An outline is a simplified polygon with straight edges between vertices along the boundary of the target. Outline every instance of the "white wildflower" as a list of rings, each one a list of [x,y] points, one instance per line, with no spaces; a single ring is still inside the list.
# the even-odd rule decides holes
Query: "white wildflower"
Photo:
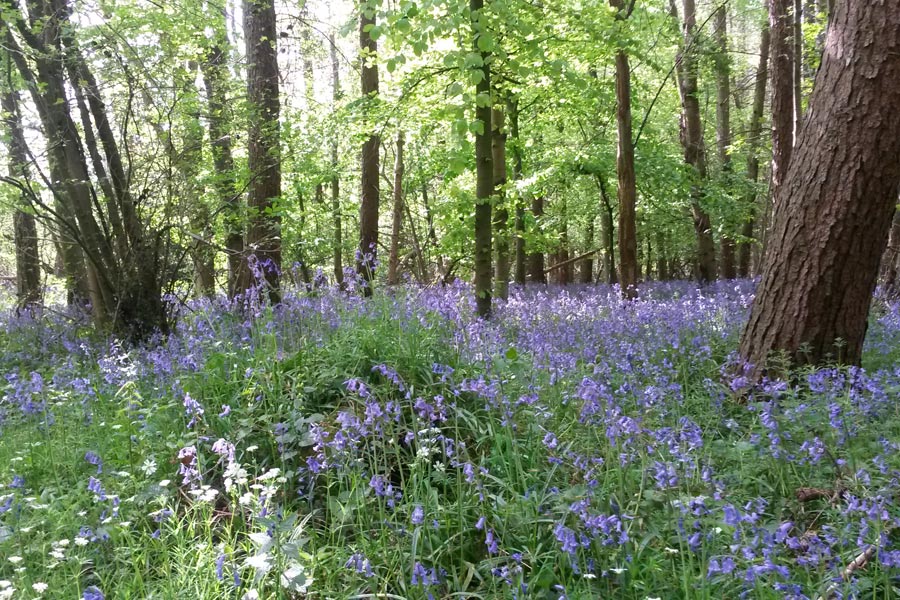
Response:
[[[140,469],[147,477],[151,476],[156,473],[157,469],[157,464],[155,460],[151,457],[146,459],[143,463]]]

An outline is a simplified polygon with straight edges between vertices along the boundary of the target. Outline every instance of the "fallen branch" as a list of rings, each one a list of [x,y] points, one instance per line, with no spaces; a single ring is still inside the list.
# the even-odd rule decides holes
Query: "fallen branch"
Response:
[[[580,260],[584,259],[592,255],[602,251],[602,249],[596,249],[559,263],[557,263],[546,269],[542,272],[545,274],[552,272],[552,271],[576,262]]]
[[[843,582],[848,581],[856,571],[863,569],[877,555],[877,545],[870,546],[851,561],[843,571],[841,577]],[[818,600],[834,600],[836,597],[836,593],[839,587],[837,583],[834,583],[828,587],[823,595],[818,598]]]

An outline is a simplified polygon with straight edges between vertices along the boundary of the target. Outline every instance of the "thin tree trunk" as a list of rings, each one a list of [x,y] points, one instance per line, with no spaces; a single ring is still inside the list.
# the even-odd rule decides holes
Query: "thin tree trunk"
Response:
[[[423,183],[421,190],[422,196],[422,200],[428,229],[427,236],[429,243],[436,254],[436,259],[437,273],[442,276],[445,273],[444,258],[440,253],[439,243],[434,222],[434,217],[430,205],[428,197],[428,187],[427,183]]]
[[[747,176],[751,184],[755,186],[759,178],[759,151],[761,144],[762,124],[765,106],[766,90],[768,78],[768,67],[770,40],[768,22],[763,27],[760,39],[760,56],[755,79],[754,96],[748,132],[748,139]],[[739,246],[738,275],[743,278],[750,277],[751,258],[756,216],[759,204],[757,194],[753,191],[746,200],[750,215],[744,223],[742,230],[742,239]]]
[[[740,356],[761,370],[767,366],[771,353],[783,351],[797,364],[820,364],[832,356],[844,364],[860,364],[870,304],[878,273],[878,264],[888,236],[900,181],[900,120],[893,117],[900,102],[900,4],[883,2],[876,11],[867,3],[839,2],[828,35],[826,50],[810,102],[806,120],[784,184],[777,192],[772,236],[763,270],[763,274],[740,345]]]
[[[771,185],[772,197],[777,201],[781,196],[780,190],[786,178],[790,163],[793,145],[794,111],[793,62],[793,48],[792,39],[793,25],[790,12],[794,0],[770,0],[770,15],[769,20],[771,32],[771,55],[772,101],[772,166]]]
[[[716,278],[716,256],[709,215],[702,206],[703,187],[707,177],[707,169],[698,91],[698,68],[696,50],[691,48],[696,32],[696,10],[694,0],[684,0],[683,38],[678,69],[683,110],[683,124],[682,141],[684,148],[685,162],[693,168],[696,180],[691,187],[691,205],[694,227],[698,242],[697,262],[698,266],[697,276],[701,282],[710,282]],[[671,5],[674,13],[674,1]]]
[[[404,165],[403,160],[404,138],[403,131],[397,133],[395,148],[395,159],[393,189],[393,204],[391,240],[387,281],[389,285],[396,285],[399,281],[399,262],[400,238],[402,226],[404,208],[403,193],[403,185]]]
[[[491,91],[490,69],[488,63],[489,53],[479,48],[478,37],[486,33],[487,20],[483,14],[484,0],[470,0],[470,9],[473,34],[473,44],[474,52],[478,53],[482,60],[481,77],[476,86],[476,102],[475,115],[481,126],[481,130],[475,136],[476,184],[474,269],[474,282],[477,310],[479,317],[490,317],[492,302],[492,198],[494,188],[491,143],[492,120],[490,95]]]
[[[59,14],[45,15],[42,7],[32,2],[29,6],[29,14],[37,21],[42,21],[39,35],[32,34],[29,38],[35,53],[34,62],[37,72],[33,72],[9,29],[6,35],[6,44],[20,73],[28,86],[39,114],[47,141],[52,180],[63,184],[54,191],[57,223],[63,247],[69,288],[77,302],[83,302],[89,298],[95,323],[100,326],[107,325],[115,306],[110,276],[117,272],[113,250],[95,218],[88,170],[81,149],[81,142],[70,113],[65,91],[65,81],[62,62],[50,58],[51,54],[61,53]],[[0,30],[6,25],[0,19]]]
[[[615,242],[613,208],[610,198],[607,192],[605,179],[598,175],[596,178],[600,191],[601,200],[602,204],[601,209],[601,244],[604,250],[602,257],[602,272],[605,282],[610,285],[616,284],[618,280],[615,257]]]
[[[715,57],[717,100],[717,147],[718,161],[723,174],[727,176],[731,171],[731,162],[730,149],[732,142],[731,136],[730,119],[731,88],[730,83],[730,59],[728,55],[727,20],[726,5],[721,5],[716,9],[715,18],[715,35],[717,50]],[[735,247],[733,236],[729,231],[725,230],[722,235],[721,242],[721,278],[728,280],[736,278]]]
[[[40,273],[40,259],[35,218],[30,209],[28,198],[24,194],[16,204],[13,217],[16,266],[16,284],[17,306],[22,309],[40,304],[42,296]],[[18,97],[8,76],[0,104],[7,136],[8,162],[8,172],[9,176],[25,185],[28,180],[28,163],[27,148],[18,107]]]
[[[593,280],[594,263],[593,258],[593,254],[590,254],[579,262],[579,282],[583,284],[590,284]],[[595,228],[594,220],[592,217],[587,224],[585,244],[587,248],[592,248],[594,244]]]
[[[517,284],[524,284],[526,280],[526,247],[524,234],[525,230],[525,207],[521,193],[517,190],[514,195],[515,205],[515,256],[514,279]],[[513,159],[513,179],[518,182],[523,178],[523,155],[520,137],[518,103],[517,99],[509,99],[506,104],[510,122],[510,132],[513,142],[511,148]]]
[[[793,83],[793,137],[795,146],[798,139],[803,117],[802,98],[803,68],[803,36],[802,32],[803,12],[802,0],[794,0],[793,13],[793,26],[792,35],[793,47],[792,51]]]
[[[637,298],[637,284],[640,277],[637,250],[638,246],[636,232],[636,181],[632,132],[631,93],[630,69],[628,56],[624,49],[619,48],[616,53],[615,61],[616,69],[617,137],[617,164],[619,217],[618,238],[620,264],[619,273],[623,298],[629,300]],[[622,0],[610,0],[610,5],[618,11],[616,16],[617,20],[625,20],[628,16]]]
[[[361,159],[361,190],[359,247],[357,253],[357,272],[365,284],[363,292],[366,297],[372,296],[374,272],[377,262],[378,224],[380,199],[379,162],[380,137],[372,131],[363,145]],[[362,0],[360,4],[359,38],[360,44],[361,76],[361,92],[368,109],[376,101],[379,91],[379,77],[377,65],[374,61],[377,54],[377,44],[371,35],[370,29],[376,25],[374,13],[368,11],[368,1]],[[375,127],[372,123],[368,122],[369,127]]]
[[[504,300],[508,299],[508,289],[510,270],[510,242],[508,232],[509,213],[507,208],[504,187],[507,181],[506,150],[507,135],[505,129],[504,111],[494,106],[492,110],[492,161],[494,186],[497,207],[494,216],[495,241],[496,253],[494,292],[495,296]]]
[[[656,256],[656,261],[657,279],[660,281],[664,281],[668,280],[670,276],[668,270],[668,263],[666,255],[666,248],[664,240],[664,234],[661,233],[657,233],[656,238],[656,245],[657,249]]]
[[[207,123],[215,175],[214,184],[216,195],[224,208],[225,247],[227,255],[228,270],[227,281],[227,293],[229,298],[233,298],[238,291],[241,278],[243,248],[243,219],[240,197],[235,184],[234,164],[232,155],[231,136],[227,92],[228,69],[225,63],[226,55],[221,45],[216,43],[209,50],[201,66],[207,101]],[[224,21],[219,26],[224,29]],[[224,38],[224,34],[220,34],[220,38]]]
[[[340,192],[338,171],[339,165],[339,151],[338,136],[334,133],[331,142],[331,166],[332,170],[331,187],[331,207],[333,235],[333,244],[332,248],[333,260],[333,269],[336,281],[339,287],[343,288],[344,284],[343,261],[343,242],[342,217],[340,203]],[[336,113],[341,94],[340,89],[340,74],[335,35],[331,32],[328,39],[332,79],[332,114]]]
[[[545,261],[543,252],[532,249],[528,254],[529,272],[529,282],[546,284],[547,280],[544,269]],[[544,212],[544,196],[539,194],[533,197],[531,210],[535,221],[535,234],[539,234],[542,226],[542,219]]]

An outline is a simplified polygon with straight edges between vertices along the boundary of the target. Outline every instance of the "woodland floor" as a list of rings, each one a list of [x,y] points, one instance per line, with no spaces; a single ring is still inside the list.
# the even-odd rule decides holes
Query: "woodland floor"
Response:
[[[50,310],[39,319],[6,315],[0,350],[0,598],[412,598],[838,598],[898,597],[900,456],[900,306],[875,302],[863,370],[830,368],[792,373],[792,385],[772,380],[752,388],[730,365],[753,290],[749,282],[726,282],[701,291],[689,283],[647,284],[638,302],[623,304],[612,287],[517,288],[489,323],[474,320],[469,287],[396,290],[368,301],[331,290],[289,295],[282,307],[238,312],[220,303],[197,302],[184,311],[172,336],[135,348],[97,337],[84,322]],[[860,555],[855,571],[841,574]]]

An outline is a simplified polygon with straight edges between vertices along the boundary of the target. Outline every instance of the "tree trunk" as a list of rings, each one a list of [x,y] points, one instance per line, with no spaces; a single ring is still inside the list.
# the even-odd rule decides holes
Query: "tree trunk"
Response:
[[[506,197],[504,189],[507,179],[506,152],[506,143],[507,137],[503,110],[496,107],[492,109],[492,161],[494,186],[497,206],[494,216],[496,256],[495,270],[494,295],[504,300],[508,299],[508,289],[510,270],[510,242],[508,232],[509,215],[506,203]]]
[[[402,131],[397,133],[396,143],[393,190],[393,202],[392,225],[388,272],[388,285],[395,285],[399,283],[400,239],[404,210],[403,189],[404,164],[403,160],[404,138]]]
[[[759,61],[755,79],[754,98],[752,107],[747,139],[748,150],[747,165],[747,176],[751,184],[755,185],[759,177],[759,151],[761,143],[762,124],[764,113],[768,72],[770,37],[768,24],[765,24],[761,33]],[[750,277],[751,256],[754,243],[753,240],[758,202],[756,192],[750,194],[746,200],[750,213],[742,228],[742,239],[739,245],[738,275],[743,278]]]
[[[707,176],[707,170],[698,89],[698,68],[696,50],[692,48],[696,31],[696,12],[694,0],[684,0],[683,39],[678,70],[683,110],[683,124],[682,141],[684,148],[685,162],[692,167],[696,179],[691,189],[691,208],[695,232],[698,240],[698,251],[697,256],[698,268],[697,277],[702,282],[710,282],[716,278],[716,256],[709,215],[702,206],[703,186]]]
[[[793,45],[792,51],[793,59],[792,63],[793,71],[793,135],[794,143],[798,142],[803,114],[802,102],[803,64],[803,35],[802,31],[803,13],[802,0],[794,0],[792,37]]]
[[[90,301],[95,323],[100,326],[108,324],[116,305],[113,292],[114,282],[109,278],[118,271],[112,247],[95,218],[88,168],[81,150],[82,145],[70,113],[66,93],[63,61],[54,59],[62,54],[59,17],[66,15],[64,9],[49,16],[43,13],[43,7],[31,2],[28,13],[37,21],[41,21],[40,33],[29,36],[29,43],[33,45],[35,74],[8,28],[6,35],[8,51],[29,88],[43,126],[48,148],[51,179],[62,184],[54,191],[56,220],[62,244],[69,289],[76,302]],[[0,29],[6,27],[0,17]]]
[[[428,229],[427,236],[429,243],[437,255],[436,259],[438,274],[443,274],[445,270],[443,257],[440,253],[439,243],[434,222],[434,217],[430,205],[428,197],[428,186],[426,182],[421,189],[423,205]]]
[[[790,163],[793,145],[793,115],[794,111],[793,64],[793,48],[792,39],[793,25],[790,12],[793,0],[770,0],[771,58],[772,98],[772,135],[771,190],[773,199],[777,202],[782,196],[780,190],[786,178]]]
[[[30,209],[28,198],[23,193],[15,208],[13,217],[16,266],[16,284],[17,306],[22,309],[40,304],[42,296],[40,273],[40,259],[35,218]],[[8,150],[8,172],[9,176],[25,185],[28,180],[28,163],[27,148],[18,107],[18,95],[12,88],[12,81],[7,81],[7,89],[3,90],[0,104],[7,136],[6,146]]]
[[[664,281],[668,280],[670,276],[668,270],[668,263],[666,255],[666,248],[664,240],[665,236],[661,233],[656,234],[656,244],[657,248],[656,257],[657,280]]]
[[[331,205],[333,236],[332,246],[333,262],[333,269],[336,281],[339,287],[343,288],[344,284],[343,261],[343,242],[342,217],[340,203],[340,194],[338,170],[339,166],[339,152],[338,135],[333,135],[331,142],[331,161],[332,175],[330,188],[331,192]],[[340,89],[340,73],[336,42],[334,34],[330,33],[328,38],[332,80],[332,114],[336,113],[341,94]]]
[[[379,156],[380,138],[373,131],[363,145],[361,157],[361,190],[359,247],[357,251],[357,271],[365,285],[363,292],[366,297],[371,297],[373,290],[373,279],[377,261],[378,226],[380,195],[379,166]],[[378,68],[375,60],[377,53],[377,42],[371,37],[370,29],[375,26],[375,17],[368,7],[369,2],[362,0],[360,4],[359,38],[360,42],[361,77],[361,91],[369,113],[377,100],[379,89],[379,79]],[[374,128],[371,118],[367,118],[367,127]]]
[[[878,273],[878,262],[886,242],[900,182],[900,120],[893,117],[900,100],[900,4],[881,2],[877,11],[867,3],[839,2],[828,35],[825,53],[800,139],[787,177],[776,198],[773,230],[761,281],[741,343],[741,357],[762,369],[773,351],[784,351],[796,363],[820,364],[833,354],[841,363],[860,364],[869,308]]]
[[[475,137],[476,185],[474,272],[474,282],[477,310],[479,317],[487,317],[491,314],[492,298],[492,198],[494,190],[494,180],[491,141],[492,124],[490,70],[488,62],[489,53],[479,49],[478,38],[486,32],[487,20],[483,14],[484,0],[470,0],[470,8],[473,33],[473,47],[475,52],[479,54],[482,61],[481,78],[476,85],[475,116],[482,126]]]
[[[524,284],[526,280],[526,247],[524,234],[525,230],[525,207],[521,193],[517,189],[514,196],[515,206],[515,256],[514,279],[517,284]],[[513,177],[516,182],[520,181],[523,176],[523,156],[519,130],[518,100],[511,99],[506,103],[510,121],[510,133],[512,137]]]
[[[900,278],[898,278],[898,270],[900,270],[900,264],[898,264],[898,258],[900,258],[900,211],[895,210],[893,217],[887,246],[884,251],[881,260],[881,278],[883,282],[883,288],[885,296],[893,300],[897,298],[900,293]]]
[[[279,77],[276,42],[277,36],[274,0],[244,0],[244,29],[248,64],[247,73],[247,88],[250,116],[248,135],[248,167],[251,177],[248,189],[248,204],[250,219],[247,235],[247,250],[256,256],[257,263],[268,289],[269,299],[273,304],[280,302],[281,242],[280,232],[281,220],[276,203],[281,195],[281,176],[279,114],[280,110]]]
[[[619,273],[623,299],[630,300],[637,298],[637,284],[640,276],[637,252],[636,219],[636,181],[632,129],[630,68],[628,54],[621,48],[616,51],[615,64],[615,81],[617,112],[617,163],[619,219],[618,230],[618,239],[620,264]],[[624,8],[623,0],[610,0],[610,6],[617,10],[616,19],[622,21],[628,18],[628,9]]]
[[[602,263],[602,274],[606,283],[612,285],[618,282],[615,259],[615,243],[613,209],[611,201],[606,189],[606,183],[604,177],[598,175],[596,178],[600,191],[602,205],[601,208],[601,244],[603,248]]]
[[[579,282],[583,284],[590,284],[593,280],[594,263],[593,254],[583,259],[579,264]],[[595,228],[594,219],[591,218],[587,226],[585,240],[585,246],[589,249],[593,249],[595,233]]]
[[[731,163],[730,148],[732,144],[730,122],[731,89],[730,84],[730,60],[728,54],[727,23],[726,5],[720,5],[715,11],[715,38],[717,49],[715,61],[717,100],[716,112],[717,152],[719,164],[723,174],[726,178],[731,171]],[[735,245],[731,232],[724,227],[720,244],[721,252],[721,277],[728,280],[736,278]]]
[[[544,270],[545,269],[544,252],[532,250],[528,255],[529,271],[529,282],[547,284],[547,279]],[[532,214],[535,220],[535,234],[540,233],[544,211],[544,197],[541,195],[535,195],[532,200]]]
[[[226,54],[221,44],[224,40],[224,32],[219,32],[219,43],[214,43],[207,53],[206,58],[201,64],[201,68],[207,100],[207,122],[214,173],[214,186],[216,194],[223,208],[225,243],[228,267],[227,282],[227,297],[232,299],[239,290],[239,283],[242,278],[242,258],[244,249],[243,230],[244,226],[240,195],[236,189],[227,92],[228,71],[226,64]],[[218,27],[224,29],[225,23],[221,22]]]

